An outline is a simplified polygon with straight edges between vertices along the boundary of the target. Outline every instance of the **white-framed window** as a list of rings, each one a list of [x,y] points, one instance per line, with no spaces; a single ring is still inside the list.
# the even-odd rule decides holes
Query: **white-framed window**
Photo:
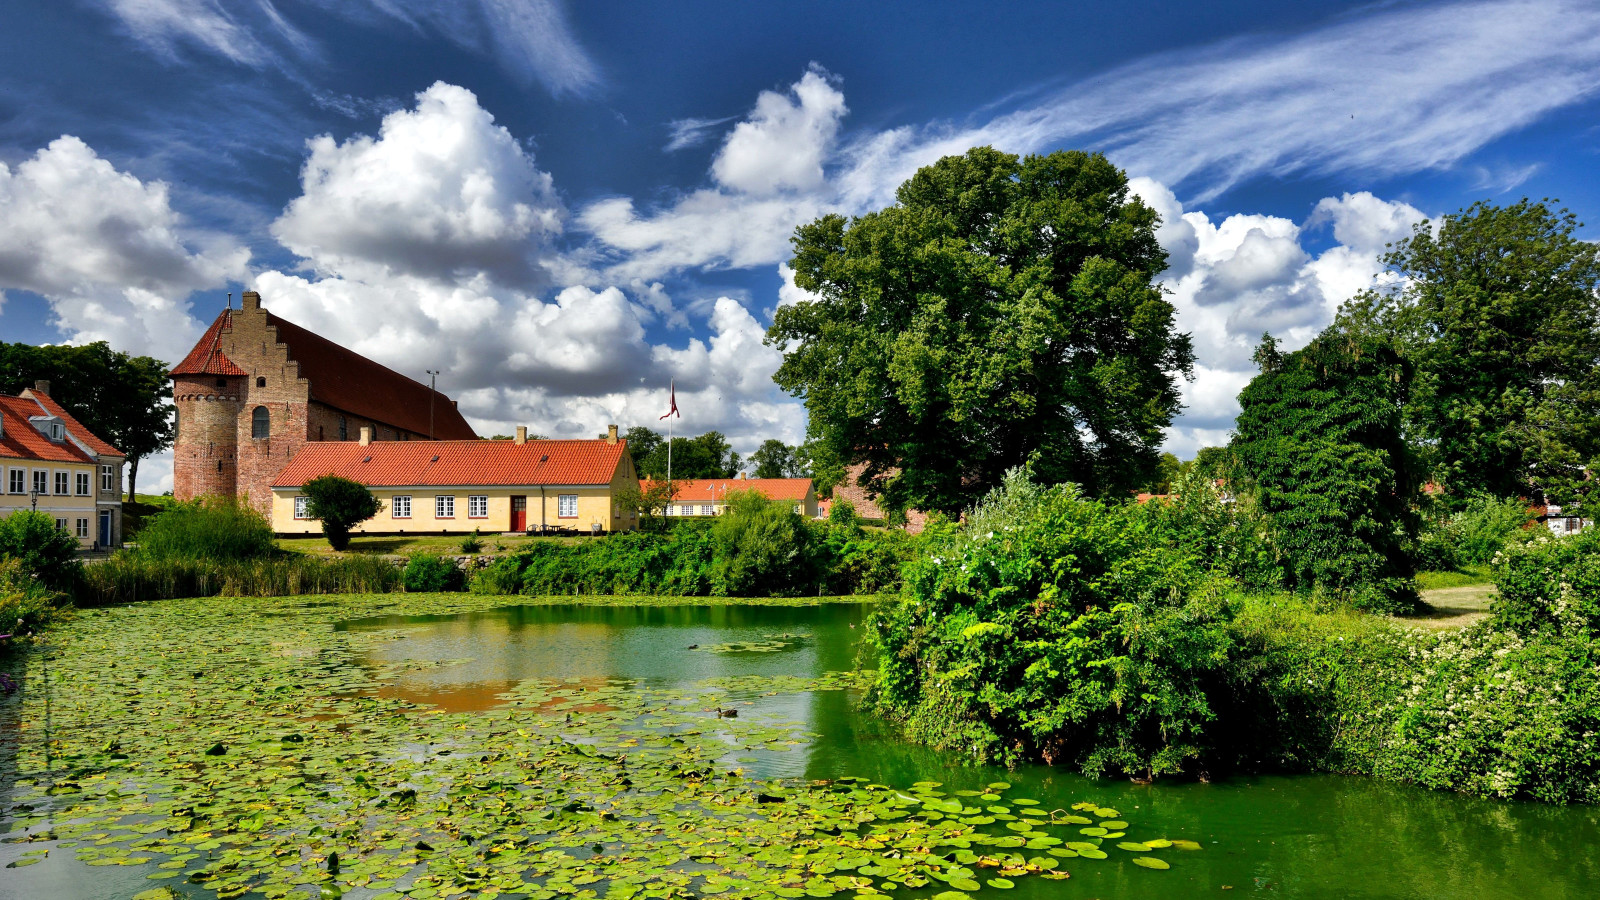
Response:
[[[680,515],[691,516],[694,514],[694,507],[690,504],[685,504],[680,506]]]
[[[711,516],[715,514],[715,510],[714,505],[706,504],[700,506],[700,514],[703,516]]]
[[[88,496],[91,492],[91,474],[86,472],[78,472],[75,478],[75,492],[77,496]]]
[[[56,518],[55,521],[56,528],[61,531],[67,531],[68,527],[68,520],[65,518]]]
[[[298,520],[309,519],[309,498],[304,496],[298,496],[294,498],[294,518]]]
[[[803,509],[801,504],[795,504],[793,508],[794,509],[794,513],[798,515],[803,513]]]
[[[55,492],[56,495],[66,495],[70,493],[70,477],[71,473],[63,471],[56,471],[54,480]]]
[[[455,496],[436,496],[435,501],[435,516],[440,519],[453,518],[455,514]]]
[[[115,480],[116,471],[114,466],[110,465],[102,465],[100,468],[101,480],[101,490],[107,492],[114,491],[116,487]]]
[[[468,518],[486,518],[488,515],[488,497],[485,495],[469,495],[468,500]]]
[[[407,495],[393,497],[391,503],[392,517],[398,519],[409,519],[411,516],[411,505],[412,497]]]
[[[33,491],[40,494],[48,494],[49,480],[49,472],[42,470],[35,470],[33,473]]]
[[[75,530],[76,536],[80,539],[87,539],[89,536],[89,518],[77,518],[75,524]]]
[[[26,493],[26,470],[17,468],[9,469],[8,478],[8,492],[14,494],[21,494]]]
[[[578,515],[578,495],[563,494],[558,496],[558,518],[576,518]]]

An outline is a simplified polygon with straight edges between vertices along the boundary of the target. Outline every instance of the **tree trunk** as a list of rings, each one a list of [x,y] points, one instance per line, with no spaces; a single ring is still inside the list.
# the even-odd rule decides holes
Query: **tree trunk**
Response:
[[[135,486],[139,461],[139,457],[133,457],[129,459],[129,467],[127,490],[127,502],[132,503],[136,502]]]

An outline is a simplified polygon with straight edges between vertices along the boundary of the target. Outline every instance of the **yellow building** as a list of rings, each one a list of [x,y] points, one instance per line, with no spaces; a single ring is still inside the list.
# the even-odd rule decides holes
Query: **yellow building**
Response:
[[[302,485],[318,476],[335,475],[366,485],[383,506],[376,516],[354,529],[357,534],[488,533],[568,530],[589,533],[630,530],[637,526],[636,514],[616,503],[620,490],[638,484],[631,457],[613,425],[607,438],[588,440],[526,440],[526,428],[519,428],[515,440],[429,441],[372,441],[369,429],[363,427],[359,442],[308,442],[272,484],[271,521],[276,532],[287,535],[321,533],[321,522],[309,517]]]
[[[720,515],[725,508],[727,494],[754,490],[771,501],[792,506],[794,512],[807,518],[815,518],[818,514],[818,499],[811,479],[797,478],[775,479],[752,479],[741,476],[736,478],[720,479],[696,479],[673,481],[673,496],[665,511],[666,515],[676,517],[709,516]],[[641,482],[641,489],[648,489],[650,482]]]
[[[49,383],[41,382],[15,397],[0,395],[0,519],[18,510],[31,509],[52,516],[58,528],[74,535],[84,549],[121,545],[121,475],[124,455],[86,429],[49,396]]]

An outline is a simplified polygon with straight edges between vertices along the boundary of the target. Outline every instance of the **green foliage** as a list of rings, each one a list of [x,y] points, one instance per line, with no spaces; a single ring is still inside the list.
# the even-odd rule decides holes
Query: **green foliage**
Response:
[[[58,529],[50,515],[32,510],[17,510],[0,520],[0,559],[15,559],[22,571],[36,578],[50,590],[61,591],[71,590],[84,568],[78,557],[80,543],[64,530]]]
[[[482,537],[477,528],[468,536],[462,539],[459,545],[461,552],[469,554],[475,554],[481,551],[483,547]]]
[[[164,599],[222,596],[276,597],[315,594],[383,593],[397,590],[401,583],[401,570],[388,559],[375,556],[354,556],[330,559],[286,554],[271,557],[230,560],[176,557],[152,559],[135,552],[124,551],[113,554],[108,560],[87,567],[73,595],[77,606],[105,606]]]
[[[1300,351],[1280,355],[1272,338],[1266,337],[1256,355],[1262,371],[1240,394],[1241,409],[1230,448],[1241,490],[1251,493],[1280,555],[1286,587],[1352,602],[1374,611],[1411,611],[1417,604],[1406,543],[1414,528],[1410,503],[1419,487],[1402,433],[1401,411],[1406,376],[1403,362],[1391,347],[1369,334],[1329,329]]]
[[[4,556],[0,561],[0,634],[14,635],[35,632],[49,625],[60,616],[65,603],[62,595],[51,590],[23,565],[22,559]]]
[[[1519,499],[1503,499],[1481,496],[1470,499],[1443,522],[1425,530],[1418,538],[1417,563],[1419,568],[1437,571],[1453,570],[1465,566],[1479,566],[1489,563],[1509,542],[1520,540],[1532,518],[1526,503]]]
[[[754,466],[753,477],[764,479],[795,478],[810,477],[800,448],[792,447],[776,439],[768,439],[751,455],[749,462]]]
[[[447,592],[464,590],[466,583],[466,576],[458,565],[447,557],[419,553],[409,559],[403,570],[403,584],[407,592]]]
[[[1496,627],[1528,638],[1543,634],[1600,638],[1600,530],[1589,529],[1564,539],[1543,535],[1529,542],[1510,545],[1496,556],[1494,568],[1498,594],[1490,609]]]
[[[665,528],[668,522],[664,514],[671,501],[673,494],[673,487],[664,480],[653,480],[642,484],[629,482],[616,491],[614,501],[618,508],[637,517],[641,529],[647,531],[659,531]]]
[[[1596,486],[1583,471],[1600,453],[1600,293],[1600,248],[1575,236],[1579,224],[1570,212],[1525,200],[1503,207],[1482,201],[1437,223],[1423,222],[1385,258],[1399,276],[1393,291],[1364,293],[1341,310],[1341,321],[1394,336],[1416,371],[1407,411],[1436,478],[1453,496],[1540,497],[1577,509]]]
[[[275,551],[274,532],[269,522],[245,500],[237,497],[204,497],[190,501],[171,504],[147,519],[138,536],[138,554],[147,559],[171,559],[240,560],[267,557]]]
[[[947,531],[908,567],[901,600],[879,610],[870,625],[879,673],[869,700],[881,711],[906,722],[913,732],[941,746],[958,747],[985,759],[1032,755],[1095,775],[1121,773],[1144,775],[1176,773],[1202,754],[1205,726],[1214,718],[1206,686],[1220,678],[1228,658],[1228,609],[1198,558],[1144,527],[1136,507],[1087,500],[1069,486],[1042,489],[1019,470],[969,513],[967,528]]]
[[[734,478],[741,466],[740,456],[735,453],[723,434],[717,431],[710,431],[695,437],[674,437],[671,442],[671,476],[677,479]],[[633,456],[638,474],[643,478],[665,479],[668,474],[668,441],[648,429],[635,428],[628,431],[629,451]]]
[[[795,282],[817,299],[778,308],[767,341],[786,351],[775,381],[806,401],[815,460],[866,463],[865,481],[887,508],[956,512],[1000,483],[1004,472],[1031,459],[1042,479],[1078,483],[1095,496],[1121,496],[1151,478],[1163,432],[1180,405],[1175,380],[1193,367],[1189,338],[1175,329],[1175,311],[1155,282],[1167,259],[1154,235],[1159,216],[1128,191],[1126,175],[1097,153],[1061,152],[1021,159],[984,146],[924,167],[898,189],[896,205],[850,220],[831,214],[799,228],[793,238]]]
[[[0,394],[15,394],[42,378],[51,381],[51,397],[91,432],[125,453],[131,466],[127,486],[128,498],[133,500],[139,460],[170,446],[175,437],[171,385],[167,376],[168,364],[150,357],[138,357],[112,350],[105,341],[81,345],[36,345],[0,343]]]
[[[757,491],[728,491],[723,512],[716,520],[710,535],[713,560],[710,571],[712,593],[721,596],[783,596],[813,581],[814,550],[812,546],[813,532],[788,503],[774,503]]]
[[[352,480],[332,475],[324,475],[308,481],[302,486],[301,491],[308,499],[308,516],[322,522],[324,533],[333,551],[343,551],[348,547],[351,529],[362,522],[369,520],[383,507],[366,486]]]

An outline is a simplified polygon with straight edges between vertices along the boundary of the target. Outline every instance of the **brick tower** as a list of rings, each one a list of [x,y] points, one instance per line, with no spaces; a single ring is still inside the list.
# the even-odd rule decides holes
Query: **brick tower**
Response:
[[[355,440],[362,427],[370,427],[375,440],[471,439],[477,437],[452,400],[432,389],[266,311],[257,292],[244,292],[240,309],[222,311],[187,357],[171,371],[178,424],[174,452],[174,496],[181,501],[204,495],[242,495],[265,514],[270,513],[271,482],[307,442]]]

